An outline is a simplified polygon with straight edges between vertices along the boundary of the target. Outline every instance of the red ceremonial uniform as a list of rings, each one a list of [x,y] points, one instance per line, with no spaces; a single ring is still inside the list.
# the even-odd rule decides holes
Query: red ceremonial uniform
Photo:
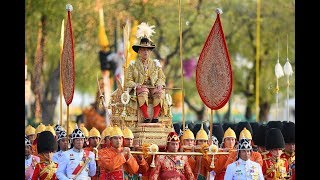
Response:
[[[187,156],[176,155],[174,156],[164,155],[160,155],[156,157],[155,168],[153,168],[150,174],[150,180],[158,180],[162,179],[169,180],[193,180],[195,179],[190,166],[188,162],[188,160]]]
[[[41,161],[40,163],[36,164],[34,172],[32,178],[32,180],[57,180],[56,173],[56,169],[57,171],[58,164],[52,161],[51,162],[45,161]]]
[[[123,180],[124,175],[124,171],[128,172],[129,174],[133,174],[137,172],[139,168],[139,166],[136,160],[133,156],[130,156],[127,160],[122,153],[117,151],[118,150],[112,147],[111,147],[109,148],[104,148],[99,151],[99,159],[98,163],[101,169],[103,169],[104,173],[103,174],[103,178],[108,179],[112,179]]]
[[[263,161],[262,171],[266,180],[275,180],[282,179],[285,177],[287,177],[288,169],[288,161],[284,158],[280,158],[276,160],[273,158],[272,157],[271,153],[266,154],[266,157]]]
[[[285,152],[279,157],[287,159],[289,167],[289,173],[291,176],[291,180],[295,180],[295,153],[290,154],[286,152]]]

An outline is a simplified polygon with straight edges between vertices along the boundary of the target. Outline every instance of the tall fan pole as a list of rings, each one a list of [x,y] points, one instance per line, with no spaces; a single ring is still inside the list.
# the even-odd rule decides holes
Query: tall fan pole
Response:
[[[259,121],[259,110],[260,112],[259,103],[259,85],[260,87],[259,78],[260,60],[260,0],[257,0],[257,22],[256,27],[257,31],[256,32],[256,99],[255,103],[256,117],[256,121]]]
[[[276,120],[278,120],[278,109],[279,95],[278,96],[279,90],[278,78],[277,76],[276,83]],[[279,39],[278,41],[278,64],[279,62]]]
[[[284,76],[284,73],[281,65],[279,61],[279,39],[278,41],[278,57],[277,62],[275,66],[276,83],[276,120],[278,120],[278,108],[279,96],[278,98],[279,88],[278,79],[283,76]]]
[[[211,108],[210,115],[210,122],[209,120],[210,124],[210,131],[209,136],[210,134],[209,141],[210,142],[212,142],[213,128],[213,111]]]
[[[289,75],[287,75],[287,122],[289,122],[289,88],[290,84],[289,79]],[[288,34],[287,36],[287,59],[288,57]]]
[[[292,67],[289,61],[288,54],[288,34],[287,36],[287,57],[286,62],[284,66],[284,73],[287,77],[287,120],[289,123],[289,89],[290,83],[289,78],[293,73]]]
[[[183,70],[182,53],[182,31],[181,14],[181,0],[178,0],[179,8],[179,27],[180,43],[180,63],[181,71],[182,87],[182,117],[183,133],[185,130],[185,122],[184,105],[184,79],[183,74],[184,74]]]
[[[62,126],[62,113],[63,115],[62,110],[62,91],[63,93],[62,84],[62,80],[61,76],[62,78],[61,62],[62,58],[61,57],[63,48],[64,38],[64,18],[62,21],[61,29],[60,44],[60,84],[59,82],[60,88],[59,87],[60,95],[60,120],[58,120],[58,125]]]

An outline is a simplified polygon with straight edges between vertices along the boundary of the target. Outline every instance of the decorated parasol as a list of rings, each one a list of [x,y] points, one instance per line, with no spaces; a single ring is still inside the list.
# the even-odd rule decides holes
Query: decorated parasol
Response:
[[[212,137],[212,122],[213,124],[212,111],[217,110],[223,107],[228,101],[231,95],[232,87],[232,70],[227,46],[222,26],[220,19],[221,9],[216,10],[217,15],[216,19],[206,40],[200,55],[198,61],[196,69],[196,86],[201,99],[206,106],[211,109],[210,126],[210,140]]]

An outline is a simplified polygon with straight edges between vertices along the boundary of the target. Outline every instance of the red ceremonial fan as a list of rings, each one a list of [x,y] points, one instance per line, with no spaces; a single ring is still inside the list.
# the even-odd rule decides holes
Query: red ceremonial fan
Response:
[[[67,105],[68,107],[71,102],[72,102],[74,93],[75,82],[74,53],[74,46],[72,29],[71,20],[71,12],[73,8],[69,3],[66,8],[68,12],[68,17],[66,27],[65,26],[64,41],[63,48],[61,56],[61,73],[63,92],[64,98]]]
[[[196,84],[198,92],[204,104],[212,110],[217,110],[223,107],[228,101],[230,97],[232,89],[232,70],[228,51],[220,19],[221,10],[217,8],[217,17],[213,26],[207,38],[198,60],[196,71]]]

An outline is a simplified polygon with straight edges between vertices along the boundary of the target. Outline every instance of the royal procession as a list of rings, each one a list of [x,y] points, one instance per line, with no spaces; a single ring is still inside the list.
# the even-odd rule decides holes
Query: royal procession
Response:
[[[59,2],[43,1],[25,1],[26,15],[25,96],[25,180],[181,180],[279,180],[296,178],[295,164],[294,51],[294,29],[295,1],[274,0],[270,2],[260,1],[217,1],[187,0],[183,1],[147,0],[89,0],[84,2],[68,0]]]

